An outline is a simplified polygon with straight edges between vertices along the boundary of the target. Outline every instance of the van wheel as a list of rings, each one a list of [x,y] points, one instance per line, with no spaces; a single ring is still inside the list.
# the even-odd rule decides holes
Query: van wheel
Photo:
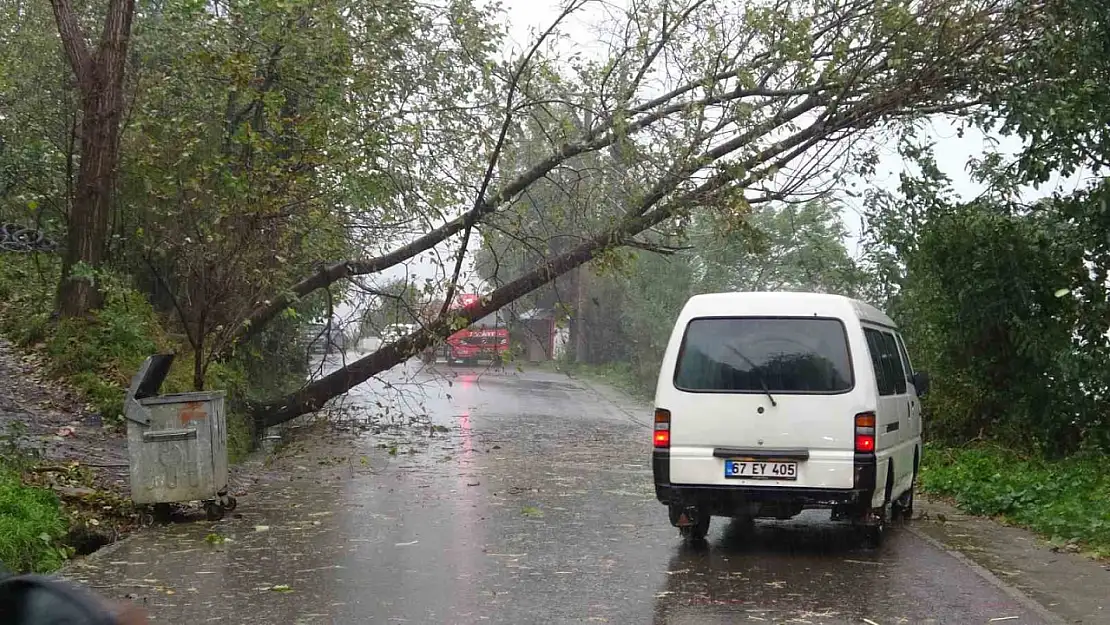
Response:
[[[880,508],[872,510],[864,526],[864,539],[868,546],[875,548],[880,547],[884,541],[891,514],[892,506],[891,500],[893,488],[893,467],[888,467],[886,484],[883,504]]]
[[[890,506],[889,503],[874,512],[875,518],[870,520],[869,524],[864,527],[864,538],[867,545],[872,548],[879,548],[884,541],[887,530]]]
[[[913,512],[915,487],[918,470],[918,461],[917,454],[915,451],[914,469],[910,487],[898,500],[896,504],[895,514],[903,521],[907,521],[912,520]]]
[[[911,486],[897,501],[893,512],[898,519],[904,522],[912,520],[913,513],[914,491],[914,487],[911,483]]]
[[[709,530],[711,517],[707,514],[698,513],[695,517],[690,525],[680,526],[679,531],[682,537],[692,541],[703,541],[707,535]]]
[[[892,513],[895,518],[903,522],[912,520],[913,512],[916,477],[916,472],[915,472],[909,489],[898,498],[893,505]]]
[[[710,515],[695,508],[687,508],[672,505],[669,510],[670,522],[678,528],[681,536],[690,540],[703,540],[708,533],[711,517]]]

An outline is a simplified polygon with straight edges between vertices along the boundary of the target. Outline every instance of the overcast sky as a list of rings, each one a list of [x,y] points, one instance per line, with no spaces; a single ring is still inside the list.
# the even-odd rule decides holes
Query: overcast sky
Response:
[[[969,159],[981,157],[990,148],[987,138],[977,130],[969,130],[959,137],[955,126],[946,120],[938,119],[931,123],[931,136],[936,140],[938,165],[952,180],[955,191],[966,200],[981,194],[984,188],[972,180],[967,171]],[[561,3],[557,0],[501,0],[506,14],[508,37],[505,48],[505,55],[517,55],[531,44],[536,33],[546,29],[558,15]],[[600,3],[565,22],[560,30],[570,38],[568,44],[588,53],[594,41],[593,28],[606,19],[604,3]],[[892,145],[887,149],[883,149],[876,176],[867,180],[856,180],[858,192],[868,186],[895,189],[905,166]],[[443,279],[444,271],[440,260],[424,255],[379,276],[377,284],[407,275],[419,278]],[[858,239],[862,224],[860,200],[843,196],[845,207],[842,217],[851,234],[846,242],[850,253],[859,256]],[[1066,180],[1054,179],[1039,190],[1029,189],[1023,194],[1026,201],[1047,195],[1056,190],[1073,190],[1081,183],[1078,175]],[[995,136],[999,149],[1014,154],[1020,147],[1020,141],[1012,137]],[[609,0],[608,6],[622,6],[626,0]],[[345,306],[342,315],[351,313],[351,306]]]

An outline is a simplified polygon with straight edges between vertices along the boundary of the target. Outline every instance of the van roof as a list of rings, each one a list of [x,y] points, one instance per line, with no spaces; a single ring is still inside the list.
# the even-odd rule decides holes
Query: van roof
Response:
[[[897,326],[886,314],[866,302],[835,294],[804,292],[727,292],[696,295],[690,298],[683,310],[682,315],[686,320],[697,317],[718,316],[808,315],[839,318],[854,318],[889,327]]]

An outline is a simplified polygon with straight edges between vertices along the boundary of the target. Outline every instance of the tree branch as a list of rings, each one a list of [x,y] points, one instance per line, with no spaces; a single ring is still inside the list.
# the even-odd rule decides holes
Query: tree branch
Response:
[[[79,84],[86,85],[93,80],[93,61],[88,48],[84,34],[79,24],[70,0],[51,0],[52,5],[60,36],[66,56]]]

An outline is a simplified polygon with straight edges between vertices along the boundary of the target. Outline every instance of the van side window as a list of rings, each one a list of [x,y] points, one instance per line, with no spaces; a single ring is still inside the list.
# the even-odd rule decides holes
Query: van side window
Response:
[[[907,382],[912,383],[913,373],[912,365],[909,358],[908,353],[905,347],[903,338],[896,332],[895,337],[897,341],[897,345],[903,362]]]
[[[902,358],[899,352],[896,339],[893,334],[883,332],[881,334],[884,345],[884,349],[882,355],[884,362],[889,368],[889,374],[893,380],[896,394],[905,394],[907,391],[907,379],[902,362]]]
[[[879,395],[884,396],[907,393],[907,380],[896,340],[892,334],[869,328],[864,328],[873,365],[875,370]]]
[[[889,377],[887,369],[883,364],[882,355],[883,348],[881,332],[865,327],[864,332],[867,340],[869,353],[871,358],[876,378],[879,395],[884,396],[894,394],[894,383]]]

